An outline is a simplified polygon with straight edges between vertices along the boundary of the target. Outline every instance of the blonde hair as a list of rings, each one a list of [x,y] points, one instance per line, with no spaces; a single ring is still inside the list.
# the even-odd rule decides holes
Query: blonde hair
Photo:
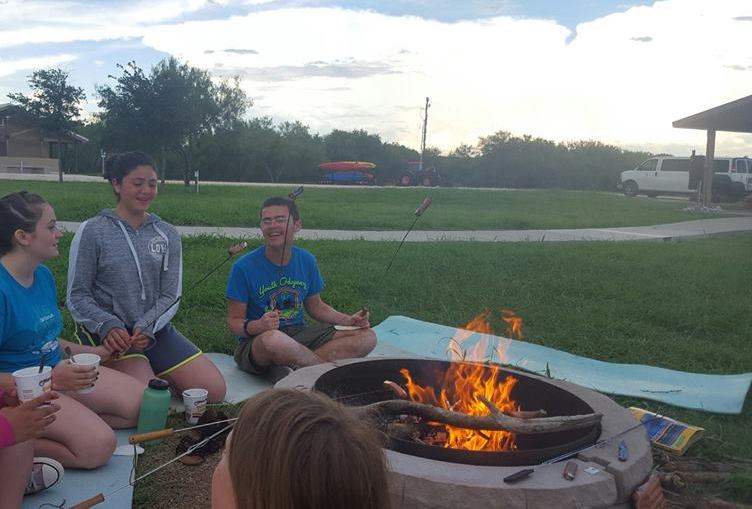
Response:
[[[378,433],[350,409],[318,393],[289,389],[269,389],[246,401],[233,431],[229,455],[229,469],[238,509],[386,509],[390,508],[385,457]]]

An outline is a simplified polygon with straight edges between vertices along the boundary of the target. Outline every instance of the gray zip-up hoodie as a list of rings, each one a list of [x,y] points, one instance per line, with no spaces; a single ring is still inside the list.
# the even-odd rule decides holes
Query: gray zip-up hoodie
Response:
[[[112,328],[124,327],[130,330],[141,328],[143,333],[151,338],[173,318],[179,306],[173,305],[182,291],[182,257],[180,236],[173,226],[151,213],[140,229],[135,230],[108,208],[79,226],[70,248],[67,289],[67,306],[75,321],[103,339]]]

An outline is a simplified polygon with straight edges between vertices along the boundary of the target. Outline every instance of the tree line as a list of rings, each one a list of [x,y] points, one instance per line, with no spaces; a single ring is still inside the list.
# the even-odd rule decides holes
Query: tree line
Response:
[[[315,182],[321,177],[318,164],[326,161],[351,160],[375,162],[376,183],[384,184],[397,182],[410,163],[419,159],[418,151],[397,143],[385,142],[378,135],[362,130],[334,130],[325,136],[312,132],[309,127],[297,121],[276,123],[269,117],[247,117],[253,103],[240,87],[238,79],[217,81],[207,72],[168,57],[146,72],[133,62],[118,66],[119,76],[110,76],[110,83],[96,88],[100,111],[85,121],[81,120],[80,102],[85,98],[83,90],[68,84],[68,74],[58,69],[38,70],[28,77],[31,95],[9,94],[10,99],[38,121],[45,133],[59,137],[73,130],[89,139],[89,143],[78,147],[78,171],[87,174],[101,174],[102,154],[138,149],[151,153],[157,161],[161,178],[181,179],[187,184],[198,169],[202,180],[262,182]],[[479,139],[475,145],[463,144],[445,155],[433,147],[426,150],[423,164],[437,168],[445,185],[489,187],[614,190],[621,171],[633,168],[652,154],[627,150],[590,140],[559,143],[527,135],[517,136],[504,130]],[[62,156],[62,164],[69,172],[74,167],[70,151]]]

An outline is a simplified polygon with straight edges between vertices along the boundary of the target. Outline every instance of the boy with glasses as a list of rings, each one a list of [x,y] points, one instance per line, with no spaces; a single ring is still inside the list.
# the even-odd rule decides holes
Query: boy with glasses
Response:
[[[376,335],[370,328],[367,311],[363,311],[350,315],[339,312],[323,301],[320,295],[324,285],[315,257],[306,250],[293,245],[295,234],[303,227],[296,204],[288,198],[274,197],[266,200],[261,206],[260,223],[264,244],[241,258],[233,265],[227,285],[227,321],[231,332],[240,338],[235,354],[235,360],[240,369],[253,374],[267,374],[272,367],[282,367],[269,373],[275,378],[294,369],[339,359],[362,357],[368,354],[376,345]],[[304,310],[319,323],[308,327],[304,322]]]

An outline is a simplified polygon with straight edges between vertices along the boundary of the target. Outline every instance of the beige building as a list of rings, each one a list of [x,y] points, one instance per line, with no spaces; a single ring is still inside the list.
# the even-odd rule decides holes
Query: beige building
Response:
[[[78,166],[77,148],[79,144],[89,142],[87,138],[70,131],[67,136],[59,140],[54,137],[46,136],[34,120],[27,115],[20,107],[10,104],[0,104],[0,173],[48,173],[57,174],[60,167],[59,155],[64,145],[73,145],[74,166]]]

